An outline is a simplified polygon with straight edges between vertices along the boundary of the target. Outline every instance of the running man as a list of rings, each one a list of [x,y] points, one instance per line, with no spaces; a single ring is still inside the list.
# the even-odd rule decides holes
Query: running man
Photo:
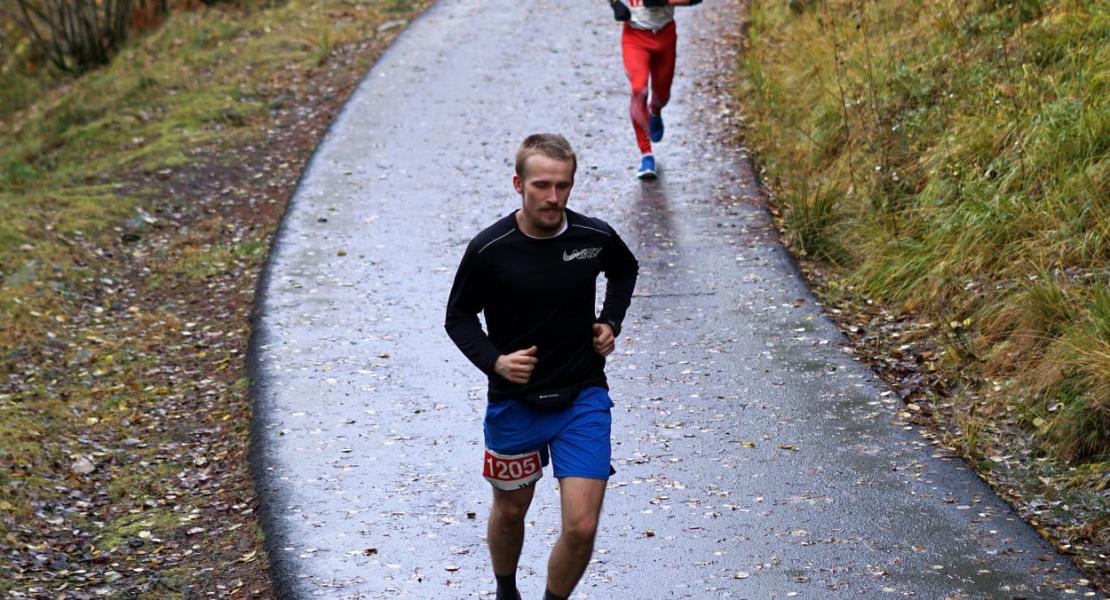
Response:
[[[616,20],[624,23],[621,42],[623,61],[631,87],[631,102],[630,113],[637,144],[641,153],[641,161],[637,176],[641,179],[655,179],[656,165],[651,143],[661,141],[665,132],[661,112],[668,102],[675,69],[677,37],[674,19],[674,7],[699,5],[702,0],[629,0],[627,5],[620,0],[611,0],[610,4]]]
[[[493,499],[487,534],[499,600],[520,600],[515,577],[524,539],[525,517],[544,467],[551,461],[561,494],[562,532],[549,558],[545,600],[566,600],[580,580],[592,554],[601,507],[611,469],[611,403],[604,369],[606,356],[612,352],[637,279],[638,263],[624,242],[607,223],[566,209],[577,166],[576,155],[564,137],[554,134],[528,135],[517,152],[513,186],[522,199],[522,207],[482,231],[470,243],[460,263],[448,301],[445,326],[450,337],[470,361],[488,376],[488,401],[484,423],[484,476],[492,485]],[[600,315],[595,314],[596,279],[605,272],[608,286]],[[488,333],[480,325],[478,312],[483,312]]]

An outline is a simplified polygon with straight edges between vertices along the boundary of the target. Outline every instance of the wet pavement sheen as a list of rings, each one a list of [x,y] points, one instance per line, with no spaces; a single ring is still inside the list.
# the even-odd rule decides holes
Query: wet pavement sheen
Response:
[[[402,34],[361,85],[317,151],[283,223],[264,283],[253,356],[256,405],[254,461],[276,587],[283,598],[491,598],[494,587],[484,540],[490,490],[480,475],[485,381],[449,341],[442,326],[446,296],[466,243],[481,229],[520,205],[511,185],[513,151],[527,133],[561,131],[577,149],[581,163],[570,207],[611,222],[641,260],[641,281],[608,371],[614,400],[614,476],[609,485],[595,557],[574,597],[619,600],[659,598],[1082,598],[1086,588],[1063,592],[1081,576],[966,467],[896,418],[901,403],[843,350],[845,341],[822,315],[775,236],[742,150],[718,146],[699,124],[706,103],[691,83],[709,77],[706,48],[732,18],[698,18],[710,10],[737,11],[733,1],[679,10],[679,66],[664,140],[655,146],[661,179],[645,184],[633,179],[638,157],[627,116],[628,91],[619,53],[619,30],[602,2],[492,2],[441,0]],[[547,554],[558,533],[558,492],[548,470],[533,503],[519,580],[526,599],[542,595]]]

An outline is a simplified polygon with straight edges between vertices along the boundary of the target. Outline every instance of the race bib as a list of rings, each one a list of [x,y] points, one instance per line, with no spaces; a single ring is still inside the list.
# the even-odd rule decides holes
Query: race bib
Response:
[[[509,455],[497,453],[487,449],[484,458],[483,476],[496,488],[506,491],[521,489],[530,485],[542,477],[542,470],[541,455],[539,451],[535,451],[521,454]]]

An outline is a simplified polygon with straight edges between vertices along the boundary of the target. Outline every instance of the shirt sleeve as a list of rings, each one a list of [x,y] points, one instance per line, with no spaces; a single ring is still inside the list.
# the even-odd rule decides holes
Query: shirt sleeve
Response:
[[[638,262],[630,250],[616,232],[610,228],[611,235],[608,246],[603,254],[603,268],[607,281],[607,287],[602,310],[598,320],[616,325],[614,333],[618,333],[631,301],[638,273]]]
[[[483,295],[484,286],[482,282],[481,259],[473,241],[465,253],[457,271],[447,304],[445,324],[445,328],[449,336],[456,345],[473,364],[487,375],[493,376],[495,363],[500,354],[481,326],[478,315],[484,308]]]

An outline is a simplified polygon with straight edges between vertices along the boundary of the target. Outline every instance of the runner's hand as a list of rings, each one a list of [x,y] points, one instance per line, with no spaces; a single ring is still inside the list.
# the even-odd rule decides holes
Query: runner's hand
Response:
[[[611,0],[610,5],[614,13],[614,19],[617,21],[629,21],[631,18],[631,10],[620,0]]]
[[[535,356],[538,350],[535,345],[527,349],[519,350],[507,355],[502,355],[497,358],[494,368],[495,372],[508,381],[517,384],[527,384],[538,361]]]
[[[603,357],[608,356],[615,348],[615,337],[611,328],[608,324],[602,323],[595,323],[593,326],[593,346],[596,352]]]

